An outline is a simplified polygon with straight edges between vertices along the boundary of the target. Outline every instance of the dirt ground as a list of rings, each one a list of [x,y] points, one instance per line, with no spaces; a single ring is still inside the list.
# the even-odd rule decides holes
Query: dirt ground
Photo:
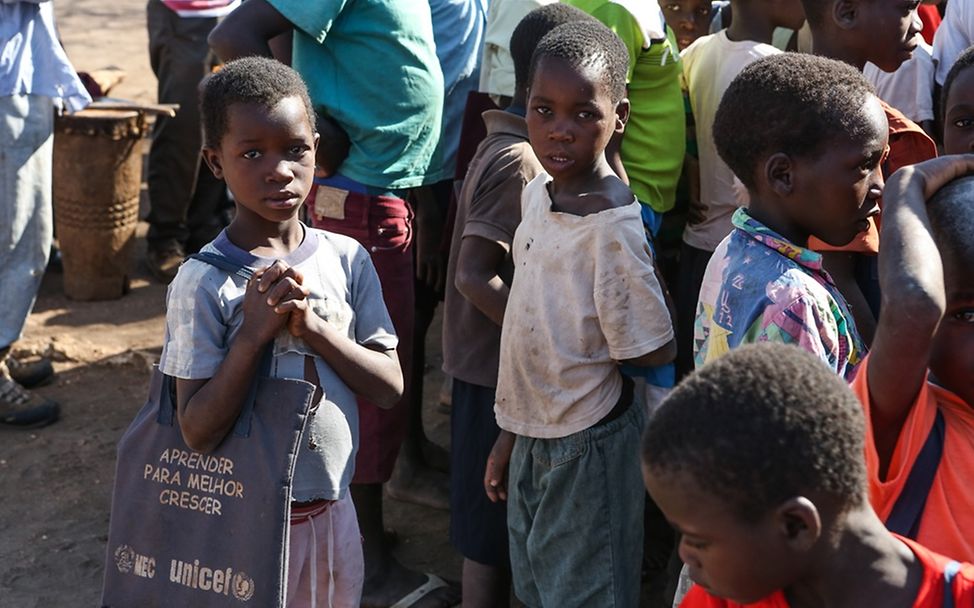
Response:
[[[141,264],[145,242],[141,239],[131,291],[121,299],[103,302],[75,302],[64,297],[60,274],[49,271],[19,349],[53,355],[58,375],[56,382],[38,391],[62,404],[62,420],[53,426],[35,431],[0,430],[0,608],[96,606],[99,601],[114,471],[116,442],[144,401],[149,371],[162,347],[165,287],[149,279]],[[155,81],[148,63],[144,1],[136,0],[108,3],[97,0],[54,0],[62,40],[77,70],[93,70],[115,65],[125,71],[126,79],[112,92],[112,96],[143,102],[155,102]],[[411,568],[458,580],[460,561],[448,543],[446,512],[386,500],[387,526],[395,530],[400,539],[396,554]],[[440,385],[439,331],[432,331],[429,341],[426,412],[427,425],[432,437],[443,444],[448,441],[448,419],[433,404]],[[140,222],[139,234],[144,236],[145,224]]]

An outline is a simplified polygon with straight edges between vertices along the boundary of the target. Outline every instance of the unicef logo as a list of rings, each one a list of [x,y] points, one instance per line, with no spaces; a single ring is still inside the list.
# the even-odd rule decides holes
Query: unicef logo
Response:
[[[133,570],[134,561],[136,553],[132,548],[127,545],[120,545],[114,553],[115,562],[118,569],[123,574],[129,573]]]
[[[249,601],[253,596],[255,592],[255,584],[252,578],[242,572],[239,571],[234,574],[232,582],[232,593],[235,598],[241,601]]]

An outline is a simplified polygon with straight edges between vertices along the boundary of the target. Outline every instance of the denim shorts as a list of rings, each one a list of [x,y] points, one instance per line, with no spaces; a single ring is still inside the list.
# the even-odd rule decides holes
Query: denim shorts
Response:
[[[641,477],[639,447],[646,416],[642,399],[638,397],[620,417],[563,438],[541,439],[518,436],[512,453],[509,472],[508,522],[512,574],[516,596],[529,608],[612,607],[627,608],[639,606],[645,492]]]

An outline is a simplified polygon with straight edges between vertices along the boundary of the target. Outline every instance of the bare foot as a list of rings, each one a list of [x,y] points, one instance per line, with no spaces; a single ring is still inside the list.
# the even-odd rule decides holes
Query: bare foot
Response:
[[[389,608],[424,584],[429,580],[426,574],[410,571],[393,558],[387,562],[387,567],[381,575],[365,581],[361,604],[361,608]],[[449,608],[457,605],[461,599],[460,589],[456,585],[448,584],[448,586],[433,589],[410,604],[410,608]]]
[[[401,453],[391,479],[385,485],[386,494],[392,499],[442,510],[449,510],[449,480],[448,475],[424,465],[417,466]]]

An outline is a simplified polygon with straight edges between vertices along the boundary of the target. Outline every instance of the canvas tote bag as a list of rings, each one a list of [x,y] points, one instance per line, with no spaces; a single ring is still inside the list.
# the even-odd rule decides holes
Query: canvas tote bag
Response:
[[[111,608],[193,607],[278,607],[285,601],[291,484],[299,445],[315,390],[309,381],[270,378],[271,350],[269,346],[261,360],[258,378],[240,378],[253,384],[234,428],[217,449],[204,455],[185,446],[175,415],[174,380],[153,368],[148,400],[120,440],[109,531],[102,605]],[[249,278],[250,272],[221,257],[196,255],[199,259]]]

